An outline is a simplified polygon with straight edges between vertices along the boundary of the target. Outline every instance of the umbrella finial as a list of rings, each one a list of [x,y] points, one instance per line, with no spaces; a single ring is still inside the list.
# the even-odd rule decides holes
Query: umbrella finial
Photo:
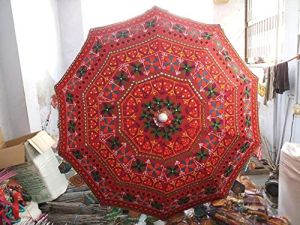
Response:
[[[163,123],[167,121],[168,119],[168,115],[164,112],[163,112],[159,114],[158,117],[159,122]]]

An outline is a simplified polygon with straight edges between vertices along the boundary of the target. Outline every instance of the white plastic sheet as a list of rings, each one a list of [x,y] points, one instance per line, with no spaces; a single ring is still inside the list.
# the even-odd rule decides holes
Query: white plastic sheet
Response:
[[[281,151],[281,157],[279,165],[279,192],[278,213],[280,216],[284,216],[288,218],[292,225],[299,225],[300,223],[300,162],[300,144],[292,143],[285,143]]]

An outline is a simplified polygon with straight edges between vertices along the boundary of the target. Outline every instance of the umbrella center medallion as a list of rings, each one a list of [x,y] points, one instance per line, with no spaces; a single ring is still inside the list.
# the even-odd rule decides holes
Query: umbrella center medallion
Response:
[[[124,100],[119,102],[121,119],[120,130],[127,142],[131,144],[137,155],[143,157],[146,155],[150,158],[161,159],[166,159],[190,150],[205,123],[202,120],[203,104],[201,101],[201,97],[194,87],[189,82],[184,79],[170,77],[160,74],[159,75],[139,81],[138,84],[129,89],[124,96]]]

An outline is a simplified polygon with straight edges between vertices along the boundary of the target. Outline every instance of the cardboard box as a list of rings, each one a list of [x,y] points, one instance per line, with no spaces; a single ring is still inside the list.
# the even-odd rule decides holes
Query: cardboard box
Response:
[[[28,163],[23,164],[12,167],[12,169],[18,174],[13,178],[18,181],[25,190],[31,195],[32,199],[38,203],[40,203],[54,200],[66,191],[68,185],[68,181],[65,175],[60,173],[59,168],[58,170],[59,163],[52,149],[49,150],[42,154],[38,153],[28,142],[25,143],[26,149],[26,155]]]
[[[57,158],[51,147],[56,143],[45,131],[40,131],[6,142],[1,141],[0,146],[3,146],[0,150],[0,168],[10,167],[16,174],[14,177],[31,196],[33,200],[39,203],[50,201],[56,198],[66,191],[68,185],[68,181],[63,173],[62,175],[58,169],[59,163]]]
[[[35,136],[38,133],[34,133],[27,135],[11,140],[5,142],[3,138],[1,128],[0,131],[0,169],[6,168],[12,166],[21,164],[25,163],[25,148],[24,143],[29,139]]]

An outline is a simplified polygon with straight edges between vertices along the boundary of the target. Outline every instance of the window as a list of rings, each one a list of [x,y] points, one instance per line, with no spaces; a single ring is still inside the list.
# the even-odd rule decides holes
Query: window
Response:
[[[284,0],[247,0],[246,25],[246,59],[248,63],[272,63],[276,61],[278,53],[281,51],[282,45],[283,24],[284,4]]]

